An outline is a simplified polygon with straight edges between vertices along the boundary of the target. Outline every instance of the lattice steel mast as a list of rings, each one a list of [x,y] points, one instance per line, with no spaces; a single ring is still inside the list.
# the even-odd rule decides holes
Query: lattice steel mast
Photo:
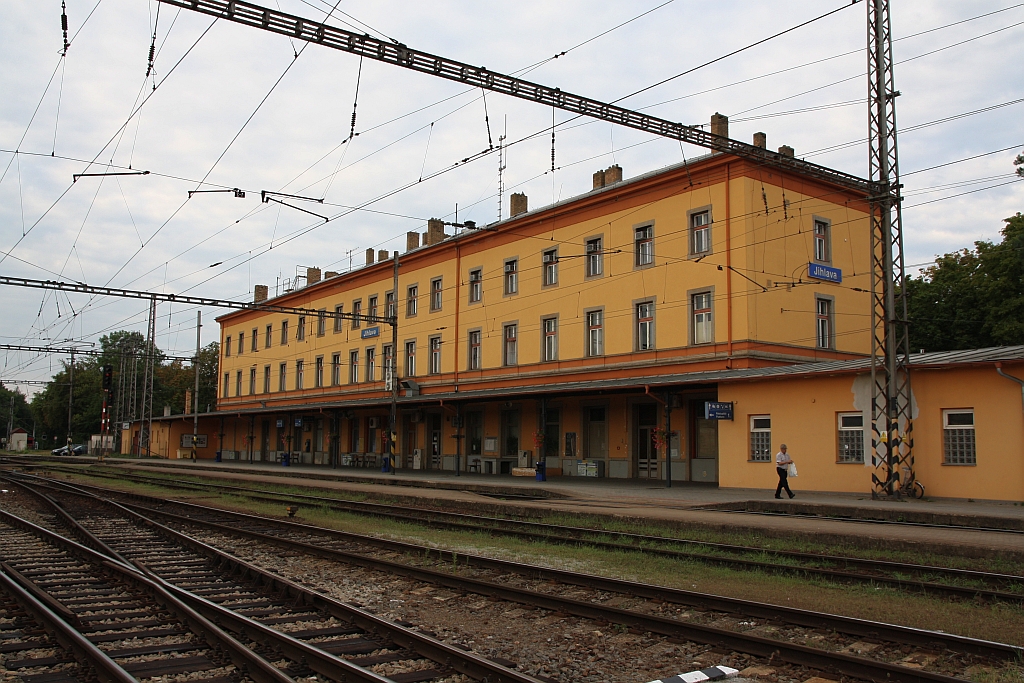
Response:
[[[910,474],[913,470],[913,419],[909,367],[909,326],[904,261],[895,100],[901,94],[895,89],[893,72],[890,4],[888,0],[867,0],[867,16],[869,135],[869,178],[879,188],[870,200],[872,274],[872,454],[876,470],[872,477],[874,488],[873,495],[897,495],[901,471]]]

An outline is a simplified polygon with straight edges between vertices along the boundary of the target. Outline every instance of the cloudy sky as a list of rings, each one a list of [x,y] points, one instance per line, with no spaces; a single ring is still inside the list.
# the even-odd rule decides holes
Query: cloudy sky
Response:
[[[58,0],[4,0],[0,13],[0,274],[244,300],[258,283],[274,286],[307,265],[342,271],[362,263],[365,248],[403,250],[407,230],[423,231],[429,217],[490,222],[498,219],[498,156],[494,154],[439,174],[507,135],[506,192],[527,192],[532,209],[585,191],[593,171],[616,162],[630,178],[703,151],[598,121],[577,120],[556,128],[556,172],[550,173],[552,110],[477,90],[367,60],[346,54],[145,0],[66,0],[71,45],[64,59]],[[920,264],[981,239],[997,239],[1002,219],[1024,209],[1024,184],[1013,182],[1012,158],[1024,149],[1023,4],[1005,0],[893,0],[893,23],[901,162],[905,185],[907,264]],[[847,0],[594,2],[522,0],[510,2],[343,0],[330,22],[507,74],[533,67],[525,78],[601,100],[610,101],[847,4]],[[731,117],[731,137],[746,141],[763,130],[772,149],[786,143],[810,160],[859,175],[867,175],[865,5],[862,1],[826,18],[624,101],[624,105],[688,124],[705,124],[716,110]],[[94,342],[113,329],[145,330],[146,304],[6,287],[0,293],[0,343],[36,345],[70,339]],[[157,329],[160,348],[186,356],[194,346],[195,308],[160,305]],[[6,352],[1,379],[47,379],[58,359]],[[300,206],[338,218],[326,224],[293,208],[259,203],[261,189],[322,198],[325,204]],[[321,21],[336,0],[264,0],[285,11]],[[72,179],[73,174],[130,168],[150,175]],[[187,197],[189,189],[244,188],[244,200],[222,192]],[[214,309],[206,309],[204,343],[217,339]],[[357,136],[346,144],[358,80]],[[155,30],[155,72],[145,78]],[[556,125],[571,117],[556,111]]]

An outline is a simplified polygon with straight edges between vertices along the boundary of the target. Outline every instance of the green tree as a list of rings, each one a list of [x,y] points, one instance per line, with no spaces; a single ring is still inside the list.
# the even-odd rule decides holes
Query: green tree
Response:
[[[9,389],[0,382],[0,415],[2,415],[2,431],[4,438],[8,437],[8,426],[12,429],[21,428],[25,429],[29,434],[33,434],[34,422],[32,414],[25,396],[17,389]]]

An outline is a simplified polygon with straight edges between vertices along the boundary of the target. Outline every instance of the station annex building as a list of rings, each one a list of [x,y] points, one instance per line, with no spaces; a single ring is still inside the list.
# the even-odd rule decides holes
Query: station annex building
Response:
[[[386,447],[391,398],[384,371],[394,360],[400,387],[396,450],[398,467],[501,475],[543,459],[550,475],[714,482],[727,487],[774,488],[774,454],[784,442],[798,464],[800,489],[870,492],[870,227],[866,196],[807,177],[770,158],[760,165],[725,154],[712,154],[625,180],[618,165],[596,173],[590,192],[531,211],[523,194],[512,195],[510,219],[448,236],[441,221],[431,220],[425,234],[409,233],[404,254],[367,251],[366,266],[338,275],[309,268],[305,284],[268,300],[266,286],[256,286],[256,302],[367,316],[398,316],[398,347],[387,324],[242,310],[221,316],[221,353],[217,411],[201,416],[199,457],[262,461],[292,461],[328,467],[379,467]],[[912,356],[916,470],[929,495],[1024,500],[1024,396],[1024,346]],[[191,414],[153,418],[153,454],[181,458],[193,431]],[[707,402],[732,403],[732,419],[707,419]],[[121,442],[130,448],[139,424]],[[397,289],[393,285],[394,258],[399,260]]]

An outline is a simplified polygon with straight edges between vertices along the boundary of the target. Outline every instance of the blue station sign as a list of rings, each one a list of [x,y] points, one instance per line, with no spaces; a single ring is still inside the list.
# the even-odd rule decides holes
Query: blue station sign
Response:
[[[362,339],[373,338],[378,337],[380,333],[380,327],[374,327],[370,328],[362,329],[361,336]]]
[[[705,404],[705,419],[712,420],[733,420],[733,402],[717,402],[707,401]]]
[[[841,269],[817,263],[808,263],[808,275],[812,278],[837,283],[842,283],[842,273]]]

